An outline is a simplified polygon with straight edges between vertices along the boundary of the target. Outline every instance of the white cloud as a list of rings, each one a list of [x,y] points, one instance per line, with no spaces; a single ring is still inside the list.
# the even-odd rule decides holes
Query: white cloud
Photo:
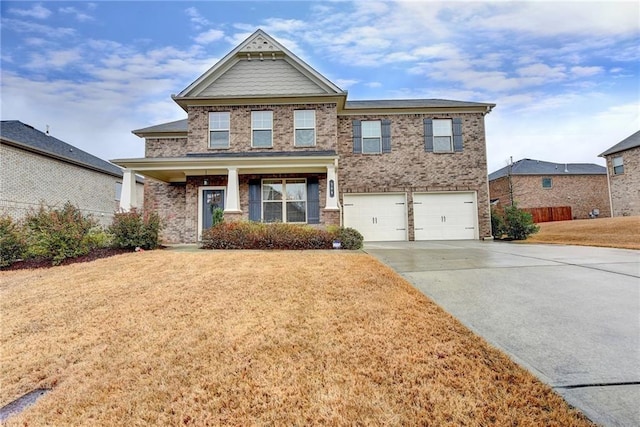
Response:
[[[337,86],[344,90],[350,87],[359,83],[359,80],[355,79],[336,79],[334,82]]]
[[[76,34],[76,29],[65,27],[56,27],[13,19],[3,18],[1,22],[4,30],[10,30],[22,33],[39,33],[44,35],[49,38],[56,38],[56,39],[69,37]]]
[[[59,12],[65,14],[69,14],[74,16],[76,20],[80,22],[84,22],[93,21],[94,17],[81,11],[74,7],[61,7],[63,8],[59,8]]]
[[[200,14],[200,12],[194,7],[190,7],[185,10],[185,14],[189,17],[192,24],[197,30],[210,25],[210,21]]]
[[[24,65],[28,68],[36,70],[41,70],[49,68],[58,69],[68,66],[82,60],[81,50],[77,48],[71,49],[46,51],[45,53],[35,53],[31,55],[31,59]]]
[[[572,75],[578,77],[586,77],[593,76],[599,74],[603,72],[603,68],[599,66],[573,66],[571,70]]]
[[[13,14],[26,17],[30,17],[38,19],[46,19],[52,14],[51,10],[44,7],[40,4],[34,4],[31,8],[27,9],[22,9],[10,8],[9,12]]]
[[[199,44],[206,44],[222,39],[224,36],[224,32],[219,30],[211,29],[201,33],[193,39]]]
[[[382,83],[380,82],[375,81],[373,82],[366,83],[366,86],[372,88],[377,88],[382,87]]]

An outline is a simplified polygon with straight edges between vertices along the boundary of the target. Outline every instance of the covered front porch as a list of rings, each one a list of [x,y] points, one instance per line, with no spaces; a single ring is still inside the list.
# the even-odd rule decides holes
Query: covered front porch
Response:
[[[177,158],[145,158],[112,160],[116,164],[125,168],[121,201],[122,209],[128,209],[136,204],[135,183],[136,174],[146,176],[145,197],[153,208],[159,213],[165,224],[164,240],[168,243],[192,243],[198,241],[203,230],[210,227],[214,210],[222,209],[226,221],[242,219],[267,222],[290,222],[314,224],[340,224],[337,171],[338,163],[337,155],[333,151],[315,152],[205,153],[192,154]]]

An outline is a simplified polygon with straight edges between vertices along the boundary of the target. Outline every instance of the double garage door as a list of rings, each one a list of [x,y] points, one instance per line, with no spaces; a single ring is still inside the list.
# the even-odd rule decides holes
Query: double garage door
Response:
[[[452,192],[450,193],[413,193],[414,240],[448,240],[471,239],[477,238],[477,209],[474,192]],[[365,241],[400,241],[408,239],[408,218],[407,199],[405,193],[383,193],[381,194],[345,194],[343,201],[344,223],[345,227],[353,227],[363,234]]]

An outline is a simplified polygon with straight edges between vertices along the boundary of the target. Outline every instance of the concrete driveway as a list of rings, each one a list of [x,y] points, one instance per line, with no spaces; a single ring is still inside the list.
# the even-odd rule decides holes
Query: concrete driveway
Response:
[[[502,242],[454,241],[448,242],[398,242],[365,244],[365,251],[392,267],[425,294],[479,335],[508,354],[512,359],[551,386],[572,405],[580,409],[594,422],[607,426],[640,426],[640,251],[572,246],[519,244]]]

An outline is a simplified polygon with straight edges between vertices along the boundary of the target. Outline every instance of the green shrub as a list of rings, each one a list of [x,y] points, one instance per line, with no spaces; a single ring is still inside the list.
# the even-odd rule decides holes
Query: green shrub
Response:
[[[222,222],[223,222],[224,213],[223,209],[219,208],[215,208],[212,212],[212,226],[214,226]]]
[[[23,257],[26,252],[26,244],[25,237],[21,228],[8,216],[4,215],[0,217],[0,268],[9,266]]]
[[[525,240],[529,235],[537,233],[539,231],[539,227],[534,222],[531,214],[518,208],[516,204],[511,205],[513,206],[509,206],[504,209],[504,234],[506,234],[508,238],[515,240]]]
[[[305,225],[281,223],[266,224],[256,222],[234,221],[232,222],[221,222],[203,232],[202,236],[201,247],[205,249],[272,249],[291,250],[314,249],[332,249],[333,235],[325,230],[315,228]]]
[[[97,222],[88,215],[84,215],[80,210],[68,201],[61,209],[49,208],[42,206],[36,211],[30,212],[25,219],[25,227],[27,232],[28,256],[33,257],[40,257],[51,260],[53,265],[57,265],[67,258],[73,258],[87,254],[94,248],[88,236],[92,228],[96,227]]]
[[[333,237],[333,240],[341,242],[341,248],[349,250],[357,250],[362,248],[363,244],[363,237],[361,233],[356,230],[352,228],[334,227],[329,229]]]
[[[113,221],[108,230],[113,236],[113,245],[118,248],[131,249],[141,248],[144,249],[156,249],[159,245],[159,233],[163,227],[160,218],[157,213],[148,211],[140,212],[134,208],[127,212],[119,212],[114,215]]]
[[[498,209],[492,206],[491,209],[491,222],[492,236],[497,239],[500,239],[504,235],[506,226],[503,215],[498,212]]]
[[[84,242],[92,249],[99,248],[110,248],[113,244],[113,236],[111,235],[101,227],[93,227],[89,232],[84,238]]]

